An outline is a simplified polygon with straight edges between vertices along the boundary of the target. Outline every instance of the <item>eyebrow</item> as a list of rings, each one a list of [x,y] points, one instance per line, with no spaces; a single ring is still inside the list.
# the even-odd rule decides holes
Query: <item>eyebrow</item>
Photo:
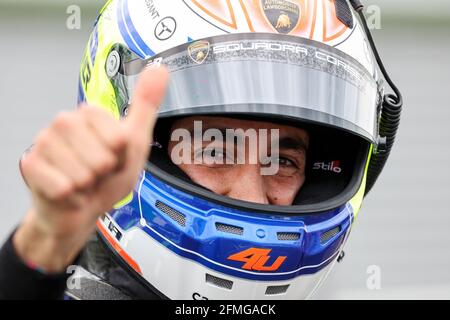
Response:
[[[289,150],[304,151],[308,151],[308,145],[304,139],[299,137],[294,138],[290,137],[284,137],[279,140],[279,148],[282,149]],[[203,127],[203,131],[202,134],[209,129],[215,129],[220,131],[223,137],[227,137],[227,133],[226,131],[230,129],[234,131],[234,128],[228,128],[224,127],[218,128],[213,126],[209,127],[205,126],[207,127]],[[188,130],[192,137],[194,136],[194,128],[190,128],[192,129]]]
[[[306,152],[308,150],[308,146],[306,142],[301,138],[297,138],[285,137],[280,139],[279,144],[279,148],[282,149],[298,150],[302,150]]]
[[[202,136],[208,130],[212,129],[217,130],[225,137],[226,135],[226,130],[229,129],[233,129],[231,128],[219,128],[212,126],[210,127],[202,127]],[[191,128],[187,130],[190,133],[191,137],[194,137],[194,128]]]

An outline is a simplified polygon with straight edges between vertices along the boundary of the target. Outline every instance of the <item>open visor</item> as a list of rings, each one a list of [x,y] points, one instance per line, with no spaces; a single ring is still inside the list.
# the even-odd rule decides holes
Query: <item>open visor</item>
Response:
[[[162,64],[167,66],[171,75],[167,96],[160,109],[159,118],[179,116],[226,114],[241,114],[294,119],[313,122],[346,130],[363,137],[371,142],[376,142],[378,86],[373,76],[358,62],[343,52],[315,41],[291,36],[254,33],[224,35],[218,36],[182,45],[164,52],[148,60],[134,59],[129,54],[128,59],[123,59],[119,72],[111,79],[120,98],[120,107],[124,110],[129,104],[137,79],[144,68]]]

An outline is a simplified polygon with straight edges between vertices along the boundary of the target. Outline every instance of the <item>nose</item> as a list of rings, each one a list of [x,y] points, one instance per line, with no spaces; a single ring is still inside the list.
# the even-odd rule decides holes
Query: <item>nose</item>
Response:
[[[250,202],[261,204],[269,204],[269,200],[267,194],[264,178],[261,174],[261,167],[258,165],[241,165],[229,192],[225,195],[234,199]]]

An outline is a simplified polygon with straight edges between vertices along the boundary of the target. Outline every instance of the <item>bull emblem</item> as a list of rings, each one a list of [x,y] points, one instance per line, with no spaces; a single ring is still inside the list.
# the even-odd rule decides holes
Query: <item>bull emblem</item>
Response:
[[[205,53],[201,51],[197,53],[197,56],[195,60],[198,62],[204,61],[205,59]]]
[[[290,17],[286,14],[281,14],[278,19],[276,27],[276,29],[280,29],[291,28],[292,25]]]

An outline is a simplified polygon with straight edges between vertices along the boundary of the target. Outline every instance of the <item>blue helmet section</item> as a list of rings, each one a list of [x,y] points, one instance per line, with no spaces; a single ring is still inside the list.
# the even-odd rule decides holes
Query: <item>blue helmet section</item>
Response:
[[[124,40],[130,49],[142,58],[144,58],[147,56],[153,56],[156,54],[148,46],[139,34],[131,18],[129,11],[128,0],[120,0],[117,9],[117,13],[119,28],[121,34]]]
[[[347,238],[353,219],[353,211],[351,205],[347,204],[335,210],[316,214],[292,216],[277,216],[260,213],[245,212],[216,204],[181,191],[157,179],[148,173],[143,173],[139,183],[134,190],[133,199],[128,205],[108,213],[123,231],[133,228],[140,228],[166,248],[180,256],[197,262],[211,269],[228,275],[247,279],[267,281],[278,281],[291,279],[300,275],[316,273],[335,260]],[[242,269],[244,262],[230,260],[229,257],[250,248],[270,249],[269,258],[265,263],[270,267],[278,257],[287,257],[277,270],[267,272]],[[217,230],[217,224],[231,226],[242,232],[232,233]],[[297,235],[294,240],[284,240],[280,233]],[[323,235],[331,230],[338,230],[324,241]]]

